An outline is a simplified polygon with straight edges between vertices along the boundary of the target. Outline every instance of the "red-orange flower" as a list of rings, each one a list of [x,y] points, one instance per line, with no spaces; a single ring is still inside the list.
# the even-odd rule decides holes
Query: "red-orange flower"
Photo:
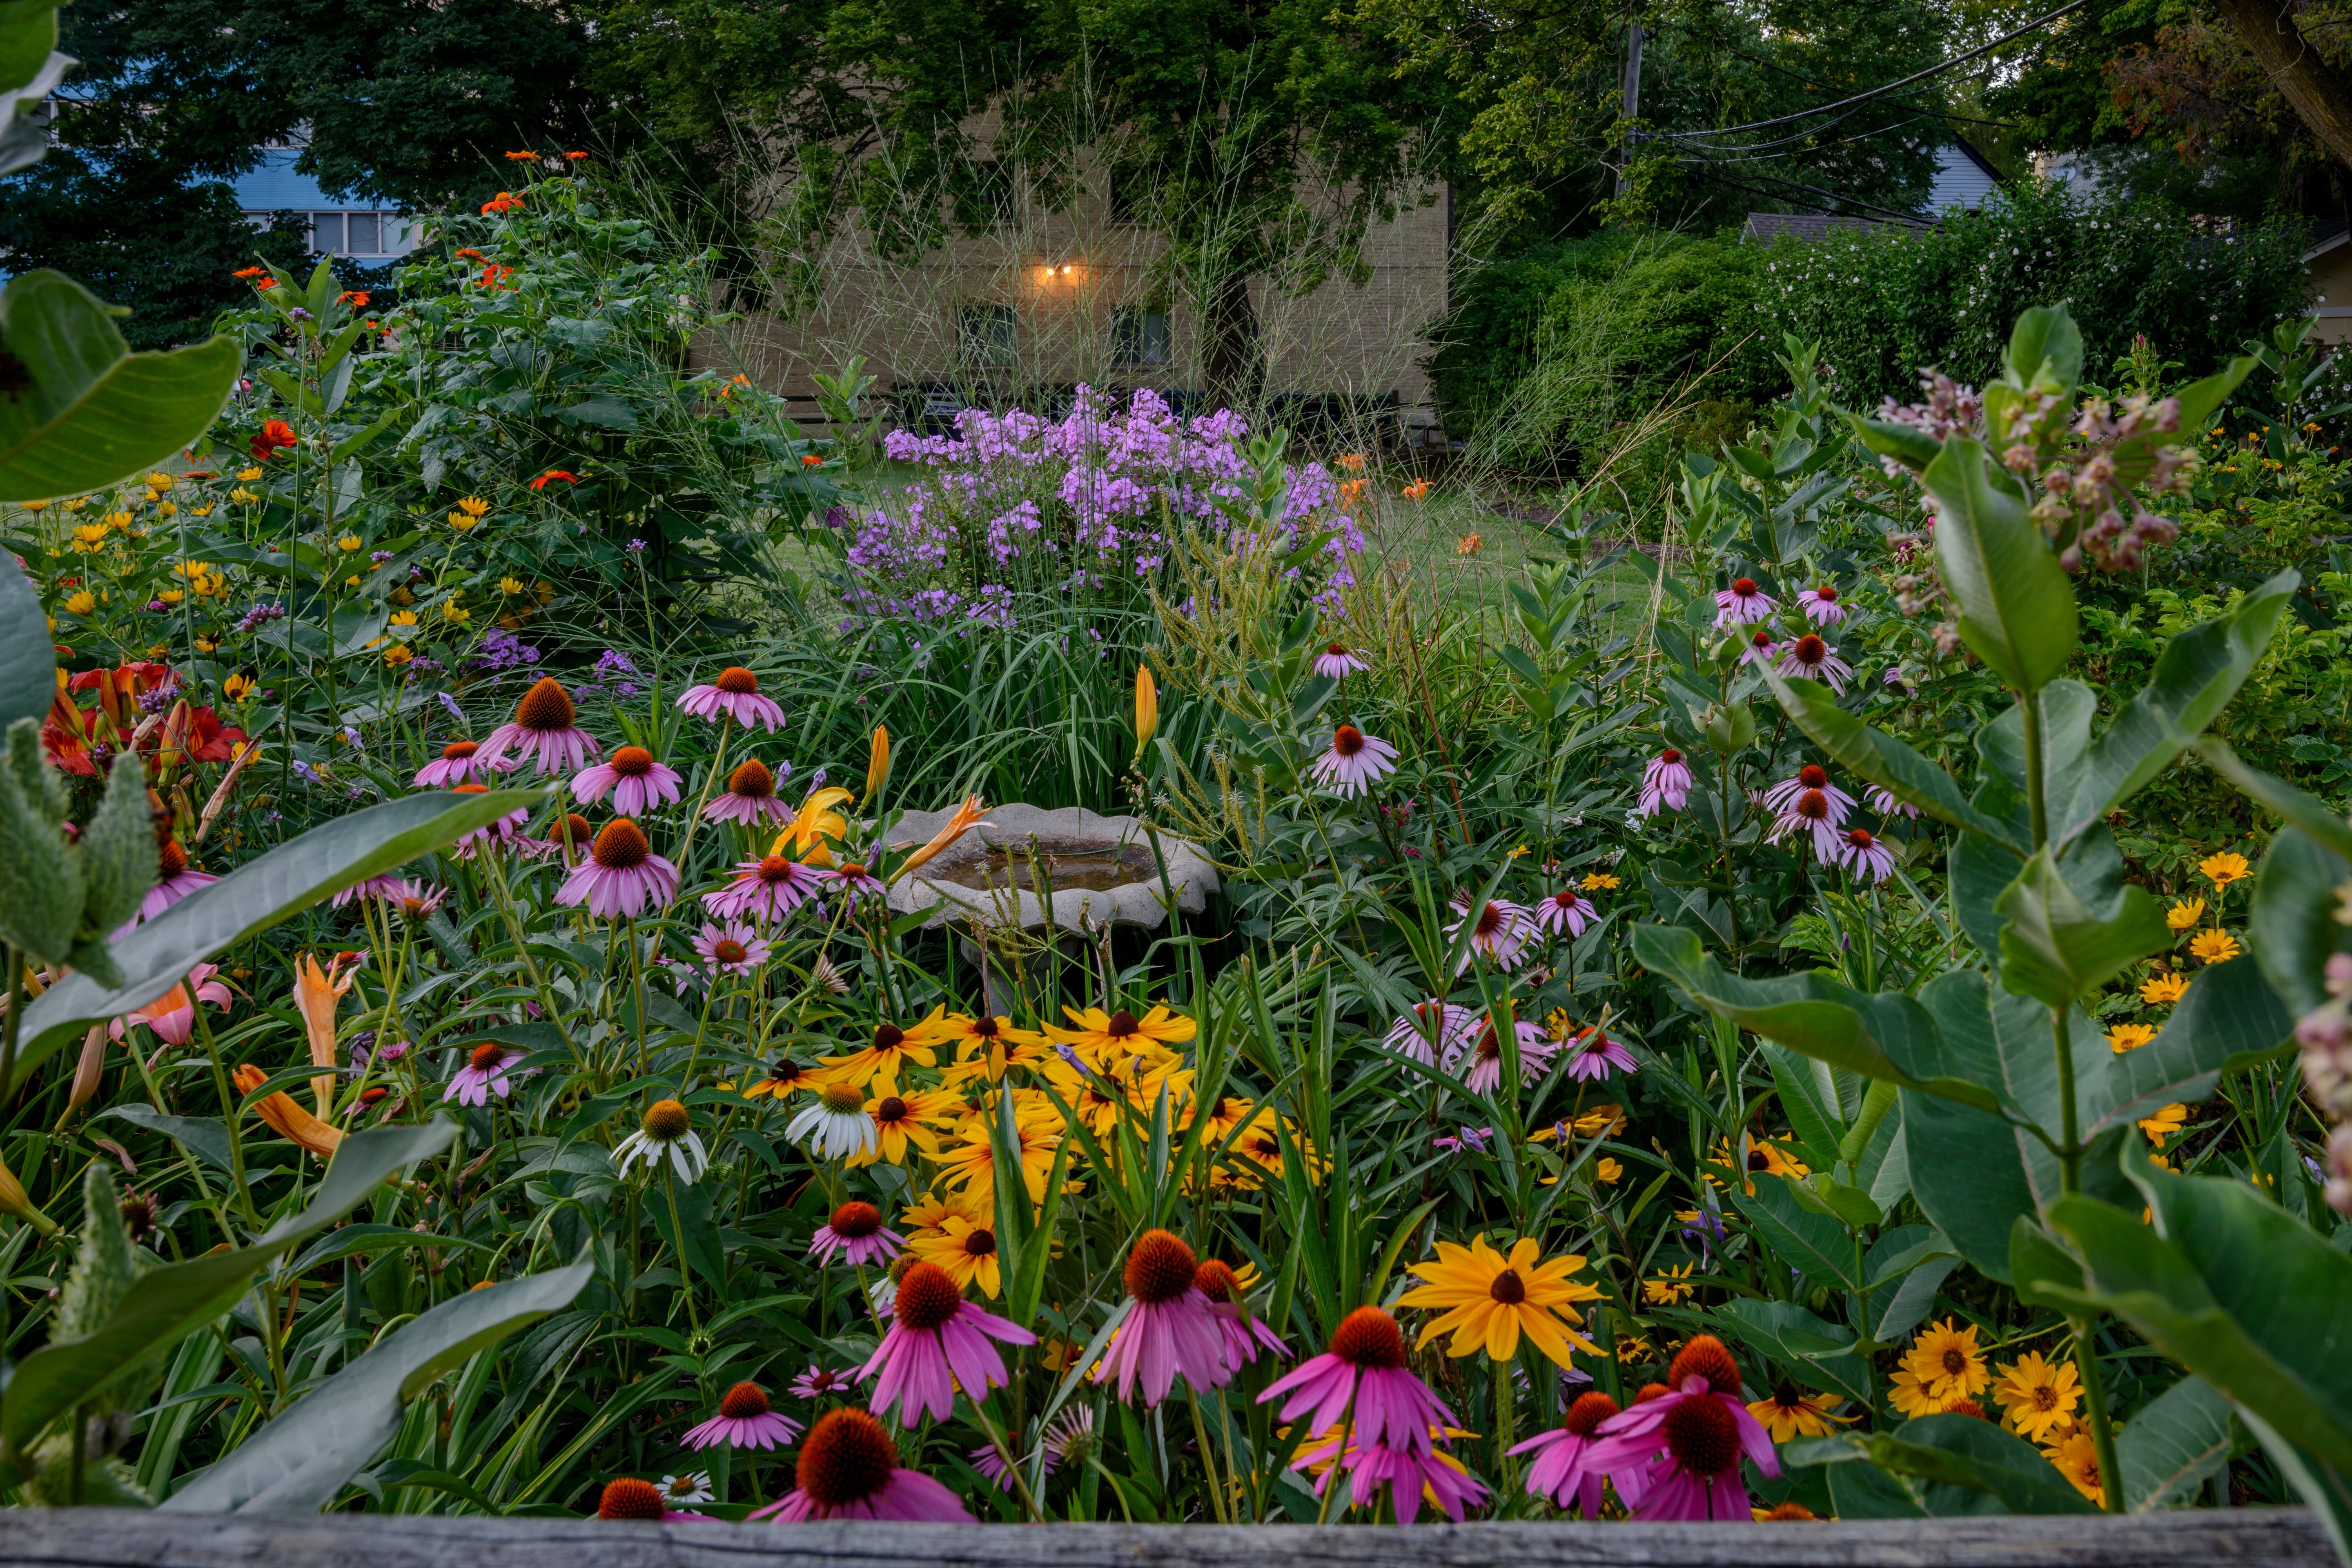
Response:
[[[457,258],[476,260],[487,260],[486,257],[479,251],[471,247],[461,247],[454,253]]]
[[[502,213],[520,208],[525,205],[521,199],[506,191],[501,191],[491,200],[482,205],[481,213],[487,215],[494,212]]]
[[[814,468],[822,466],[824,460],[823,457],[814,453],[807,453],[803,455],[801,459],[804,466]]]
[[[231,275],[239,279],[250,279],[266,276],[268,268],[257,265],[238,269]]]
[[[504,153],[505,160],[517,162],[534,161],[540,156],[537,153],[530,151],[509,151]]]
[[[266,460],[278,449],[294,447],[298,443],[298,438],[290,425],[282,420],[272,419],[266,422],[261,431],[249,439],[249,448],[256,461]]]
[[[589,155],[585,151],[571,151],[564,154],[566,159],[572,161],[579,161],[586,159]]]
[[[495,288],[506,286],[506,280],[513,275],[513,268],[495,263],[489,263],[484,267],[482,273],[477,281],[478,286],[486,288]]]
[[[357,310],[364,310],[371,303],[371,292],[364,290],[347,290],[338,296],[338,301]]]
[[[580,482],[577,477],[569,471],[558,469],[550,469],[530,482],[530,488],[535,490],[541,490],[551,481],[560,479],[569,484],[576,485]]]

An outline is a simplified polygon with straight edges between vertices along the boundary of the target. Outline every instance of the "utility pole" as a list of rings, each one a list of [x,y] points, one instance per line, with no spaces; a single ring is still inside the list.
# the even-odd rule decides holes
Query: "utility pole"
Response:
[[[1637,20],[1629,25],[1626,61],[1622,87],[1622,121],[1629,124],[1638,117],[1642,63],[1645,31]],[[1625,166],[1631,156],[1632,133],[1629,130],[1620,150],[1620,159],[1615,176],[1615,194],[1622,195],[1625,186]]]

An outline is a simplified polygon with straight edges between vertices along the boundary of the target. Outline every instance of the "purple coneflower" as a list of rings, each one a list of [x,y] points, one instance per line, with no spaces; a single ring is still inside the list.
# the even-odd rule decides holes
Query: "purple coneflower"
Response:
[[[1509,1450],[1512,1455],[1538,1454],[1526,1474],[1526,1489],[1529,1496],[1547,1497],[1558,1507],[1580,1512],[1586,1520],[1599,1521],[1604,1474],[1585,1462],[1585,1457],[1595,1445],[1594,1430],[1604,1421],[1619,1414],[1619,1406],[1607,1394],[1595,1391],[1580,1394],[1568,1408],[1562,1427],[1532,1437]]]
[[[757,758],[747,758],[730,773],[726,790],[706,805],[702,814],[706,819],[736,821],[753,826],[764,823],[779,826],[792,819],[792,810],[774,795],[777,779],[769,768]]]
[[[1499,1084],[1502,1068],[1502,1045],[1489,1017],[1482,1015],[1475,1035],[1467,1047],[1444,1062],[1445,1068],[1460,1076],[1465,1088],[1475,1093],[1491,1093]],[[1515,1020],[1512,1026],[1517,1043],[1522,1085],[1538,1082],[1561,1047],[1537,1024]]]
[[[1760,667],[1769,664],[1779,652],[1780,645],[1775,642],[1769,629],[1759,628],[1750,636],[1748,645],[1738,662]]]
[[[813,1363],[794,1379],[791,1392],[795,1398],[811,1401],[823,1397],[840,1395],[854,1388],[860,1375],[856,1369],[836,1370]]]
[[[1893,853],[1886,844],[1867,830],[1857,826],[1847,829],[1840,836],[1834,861],[1852,874],[1870,883],[1881,882],[1892,872],[1895,862]]]
[[[404,880],[383,896],[388,910],[398,913],[409,921],[422,921],[437,910],[447,896],[447,889],[428,883]]]
[[[1820,636],[1809,631],[1779,649],[1777,667],[1781,672],[1822,681],[1835,693],[1843,694],[1846,682],[1854,672]]]
[[[826,1225],[816,1229],[808,1252],[824,1262],[841,1261],[853,1266],[887,1265],[898,1257],[904,1246],[904,1237],[884,1226],[879,1209],[870,1203],[853,1199],[835,1207]]]
[[[164,842],[159,852],[159,879],[145,894],[131,925],[152,919],[190,894],[220,879],[215,875],[194,869],[186,849],[174,837]]]
[[[1318,1496],[1342,1472],[1349,1478],[1351,1506],[1363,1507],[1376,1500],[1382,1487],[1387,1486],[1398,1524],[1413,1523],[1424,1496],[1434,1498],[1438,1507],[1457,1523],[1464,1520],[1466,1509],[1486,1500],[1488,1490],[1457,1461],[1433,1447],[1419,1452],[1396,1448],[1376,1441],[1349,1440],[1342,1454],[1339,1434],[1334,1432],[1330,1438],[1297,1457],[1294,1469],[1338,1459],[1317,1484]],[[1444,1435],[1444,1428],[1432,1428],[1433,1440]]]
[[[765,963],[772,954],[770,945],[758,935],[754,928],[731,920],[723,925],[707,922],[690,945],[717,973],[743,974]]]
[[[1819,626],[1833,626],[1841,623],[1849,612],[1841,602],[1837,591],[1832,585],[1823,584],[1804,591],[1797,595],[1797,602],[1811,623]]]
[[[693,687],[677,699],[676,706],[688,713],[715,721],[725,715],[747,729],[756,722],[773,731],[782,727],[783,714],[778,702],[759,693],[759,679],[751,670],[739,667],[728,667],[709,684]]]
[[[583,803],[600,800],[610,792],[614,812],[625,816],[635,816],[678,799],[681,777],[676,771],[656,760],[649,749],[625,745],[615,750],[608,762],[584,769],[572,779],[571,788],[575,797]]]
[[[528,819],[528,811],[518,808],[460,837],[454,850],[460,858],[470,859],[488,850],[515,841]],[[453,785],[451,794],[488,794],[489,786],[478,783]]]
[[[1341,644],[1334,642],[1316,657],[1312,663],[1313,673],[1337,680],[1349,674],[1370,670],[1370,663]]]
[[[710,1516],[668,1508],[669,1500],[659,1486],[638,1478],[617,1478],[602,1488],[595,1518],[607,1521],[635,1521],[669,1522],[702,1520]]]
[[[760,860],[739,862],[734,878],[726,887],[703,896],[704,906],[710,914],[725,919],[746,917],[763,921],[781,920],[809,900],[825,881],[823,873],[787,857],[773,854]]]
[[[1529,939],[1530,928],[1527,910],[1507,900],[1487,900],[1472,913],[1466,895],[1457,895],[1452,905],[1460,918],[1444,930],[1449,942],[1456,937],[1466,921],[1471,926],[1471,938],[1457,971],[1466,968],[1473,953],[1484,955],[1503,969],[1511,969]]]
[[[491,1094],[506,1100],[511,1089],[510,1069],[529,1054],[522,1047],[485,1041],[472,1048],[466,1065],[451,1077],[443,1097],[445,1102],[453,1101],[461,1106],[486,1107]]]
[[[1896,694],[1908,696],[1910,689],[1904,678],[1899,665],[1891,665],[1883,672],[1882,683],[1895,689]]]
[[[1278,1417],[1286,1423],[1305,1419],[1311,1431],[1321,1432],[1347,1422],[1350,1438],[1399,1452],[1425,1454],[1432,1451],[1431,1428],[1453,1425],[1452,1411],[1410,1370],[1404,1338],[1393,1317],[1381,1308],[1368,1305],[1350,1311],[1333,1332],[1328,1349],[1270,1384],[1257,1398],[1263,1404],[1290,1394]]]
[[[1223,1339],[1205,1295],[1195,1285],[1199,1263],[1191,1247],[1165,1229],[1145,1230],[1131,1249],[1122,1278],[1131,1302],[1117,1334],[1092,1375],[1096,1383],[1116,1380],[1120,1400],[1131,1399],[1139,1381],[1147,1408],[1165,1400],[1180,1373],[1193,1390],[1202,1393],[1229,1382],[1234,1373],[1224,1355]]]
[[[914,1264],[899,1280],[892,1309],[894,1321],[862,1373],[877,1378],[869,1407],[887,1415],[896,1405],[902,1427],[914,1428],[927,1413],[940,1420],[950,1415],[957,1386],[977,1405],[992,1387],[1007,1385],[1007,1371],[991,1339],[1012,1344],[1034,1344],[1034,1334],[964,1300],[952,1277],[940,1266],[924,1260]]]
[[[716,1415],[686,1432],[680,1440],[688,1448],[701,1449],[722,1442],[738,1448],[772,1448],[789,1446],[802,1430],[798,1423],[772,1409],[765,1391],[752,1382],[738,1382],[722,1397]]]
[[[1671,1390],[1601,1422],[1582,1462],[1612,1476],[1630,1469],[1641,1474],[1638,1498],[1626,1498],[1637,1520],[1748,1521],[1752,1508],[1740,1470],[1743,1455],[1770,1479],[1780,1471],[1769,1435],[1744,1404],[1738,1365],[1720,1342],[1704,1333],[1692,1339],[1675,1357],[1666,1378]]]
[[[558,813],[541,837],[524,840],[516,846],[519,852],[534,859],[560,856],[568,864],[572,863],[576,856],[587,853],[595,837],[595,830],[585,816],[576,813]]]
[[[969,1450],[967,1457],[973,1468],[986,1479],[994,1483],[1000,1491],[1011,1491],[1013,1482],[1013,1472],[992,1444],[985,1444]],[[1043,1452],[1043,1475],[1050,1476],[1056,1467],[1056,1455],[1049,1445]]]
[[[469,782],[476,772],[488,773],[508,771],[519,764],[515,762],[484,759],[478,756],[480,748],[476,742],[461,740],[447,743],[438,759],[426,764],[415,775],[414,784],[416,788],[441,788]]]
[[[1597,908],[1574,888],[1564,888],[1535,903],[1532,913],[1533,921],[1540,929],[1556,935],[1564,930],[1571,937],[1581,937],[1589,922],[1598,917]]]
[[[1679,751],[1669,747],[1652,759],[1645,767],[1635,815],[1645,817],[1657,815],[1661,810],[1681,810],[1694,784],[1693,772]]]
[[[1755,581],[1746,576],[1735,580],[1728,588],[1717,592],[1715,596],[1719,610],[1714,625],[1723,626],[1759,622],[1771,615],[1777,607],[1776,602],[1762,591]]]
[[[1381,1043],[1388,1048],[1430,1066],[1439,1055],[1451,1057],[1476,1032],[1479,1016],[1475,1010],[1430,999],[1397,1017]]]
[[[898,1466],[897,1447],[883,1425],[865,1410],[844,1407],[821,1415],[800,1448],[793,1491],[746,1516],[752,1520],[773,1518],[789,1524],[832,1518],[924,1522],[977,1522],[947,1488],[929,1476]]]
[[[1346,797],[1363,794],[1367,787],[1393,773],[1397,750],[1390,742],[1364,733],[1352,725],[1341,724],[1336,730],[1328,750],[1315,761],[1309,770],[1311,777]]]
[[[1253,1363],[1261,1352],[1286,1358],[1292,1352],[1270,1326],[1249,1312],[1244,1291],[1235,1270],[1220,1259],[1202,1259],[1195,1271],[1194,1285],[1206,1299],[1221,1334],[1226,1364],[1235,1371]]]
[[[628,817],[614,817],[600,830],[587,857],[573,869],[554,896],[558,904],[584,905],[593,916],[633,919],[644,911],[649,901],[656,907],[667,906],[677,894],[677,870],[672,863],[653,852],[643,830]]]
[[[887,887],[872,871],[866,862],[845,861],[821,874],[853,901],[862,899],[887,896]]]
[[[566,773],[579,768],[601,749],[599,743],[577,724],[577,709],[562,684],[551,677],[541,677],[519,700],[513,721],[493,731],[476,754],[477,765],[487,769],[505,761],[509,751],[534,757],[541,775]]]
[[[1866,788],[1864,799],[1870,809],[1884,816],[1900,816],[1916,819],[1920,815],[1920,809],[1916,805],[1899,799],[1883,786],[1873,784]]]
[[[1599,1025],[1593,1025],[1575,1036],[1567,1044],[1568,1058],[1564,1069],[1570,1079],[1586,1081],[1603,1081],[1616,1071],[1632,1071],[1638,1066],[1625,1044],[1606,1036]]]
[[[395,897],[407,885],[396,875],[385,874],[362,880],[337,891],[331,900],[331,907],[341,908],[361,899],[373,898],[388,900]]]
[[[1761,805],[1776,816],[1769,837],[1775,841],[1801,829],[1811,832],[1819,858],[1832,860],[1836,853],[1836,837],[1855,804],[1853,798],[1829,782],[1825,770],[1814,764],[1804,764],[1794,778],[1775,785],[1763,795]]]

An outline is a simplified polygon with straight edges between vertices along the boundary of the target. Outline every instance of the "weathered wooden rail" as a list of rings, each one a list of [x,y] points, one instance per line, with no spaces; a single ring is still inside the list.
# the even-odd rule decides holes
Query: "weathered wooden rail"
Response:
[[[2237,1509],[2117,1519],[2056,1517],[1804,1524],[1483,1524],[1376,1528],[1059,1525],[1031,1527],[844,1522],[789,1527],[710,1523],[656,1525],[542,1519],[208,1516],[109,1510],[0,1510],[0,1568],[750,1568],[753,1563],[798,1568],[1525,1568],[1543,1564],[1674,1568],[2332,1568],[2336,1556],[2319,1524],[2303,1510]]]

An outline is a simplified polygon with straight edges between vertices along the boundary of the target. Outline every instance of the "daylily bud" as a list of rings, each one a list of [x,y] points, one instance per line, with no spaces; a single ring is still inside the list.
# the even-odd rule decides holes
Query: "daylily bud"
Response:
[[[1148,666],[1139,664],[1137,671],[1135,693],[1135,726],[1138,736],[1135,761],[1139,764],[1157,730],[1158,706],[1155,684]]]
[[[56,1236],[59,1228],[55,1222],[32,1205],[26,1191],[4,1163],[0,1161],[0,1213],[12,1215],[29,1224],[45,1236]]]
[[[887,782],[890,767],[890,753],[889,738],[885,727],[877,725],[873,732],[865,790],[860,801],[861,805],[875,796]]]

